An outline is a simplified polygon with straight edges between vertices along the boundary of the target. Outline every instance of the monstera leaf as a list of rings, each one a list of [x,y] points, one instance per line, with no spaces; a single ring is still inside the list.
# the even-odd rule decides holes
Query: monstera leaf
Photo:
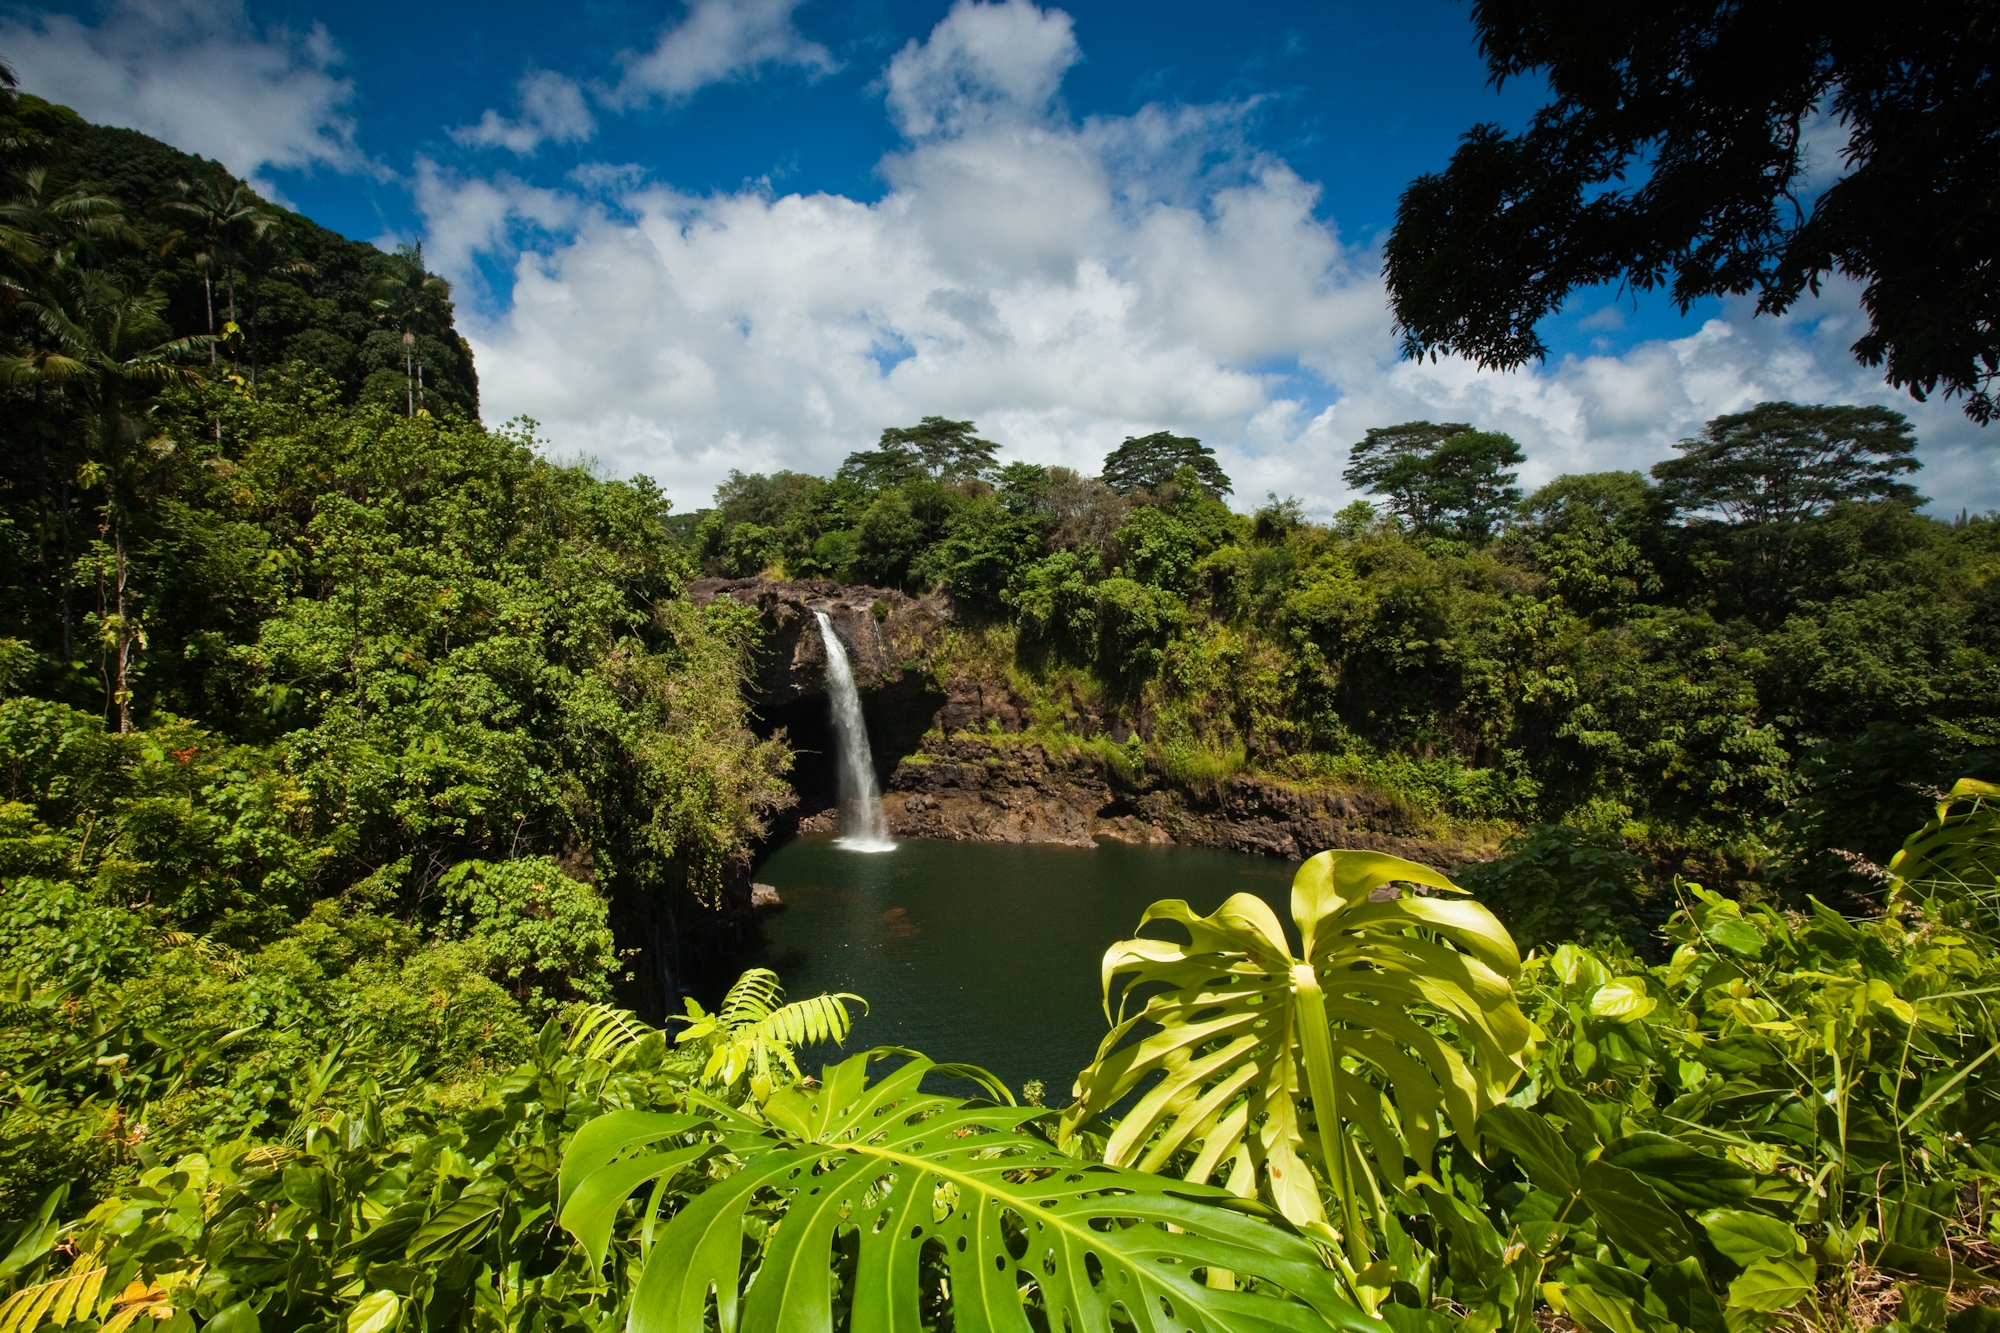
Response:
[[[761,1121],[721,1107],[713,1123],[714,1139],[736,1169],[693,1194],[654,1238],[632,1296],[628,1333],[687,1333],[707,1327],[775,1333],[843,1327],[913,1333],[945,1312],[959,1333],[1129,1327],[1148,1333],[1239,1330],[1380,1330],[1340,1297],[1313,1244],[1223,1192],[1069,1158],[1022,1128],[1042,1111],[929,1095],[919,1087],[932,1062],[915,1057],[876,1083],[866,1081],[870,1052],[824,1070],[823,1086],[780,1089],[763,1104]],[[692,1118],[618,1111],[580,1129],[562,1164],[563,1223],[601,1260],[618,1210],[629,1192],[706,1159]]]
[[[1297,1225],[1328,1222],[1309,1162],[1321,1170],[1341,1203],[1350,1256],[1359,1260],[1364,1202],[1371,1213],[1382,1184],[1401,1185],[1407,1156],[1426,1169],[1446,1125],[1470,1140],[1482,1113],[1499,1102],[1518,1077],[1531,1030],[1511,990],[1520,963],[1513,940],[1490,912],[1470,901],[1414,895],[1400,884],[1463,892],[1433,869],[1391,856],[1360,850],[1318,854],[1299,868],[1292,886],[1292,912],[1302,943],[1295,955],[1275,913],[1254,895],[1237,894],[1204,918],[1178,900],[1155,903],[1140,922],[1170,921],[1189,935],[1187,944],[1141,937],[1112,946],[1102,964],[1108,1019],[1120,991],[1114,1026],[1078,1082],[1063,1128],[1071,1134],[1136,1091],[1138,1102],[1109,1133],[1104,1160],[1151,1172],[1174,1170],[1192,1181],[1220,1180],[1238,1196],[1263,1195]],[[1137,1010],[1125,1001],[1136,993],[1149,996]]]

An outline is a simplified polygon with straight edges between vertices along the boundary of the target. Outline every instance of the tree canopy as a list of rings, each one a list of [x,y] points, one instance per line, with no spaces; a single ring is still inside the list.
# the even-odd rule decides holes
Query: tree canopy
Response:
[[[1163,431],[1143,437],[1128,438],[1104,460],[1102,480],[1119,493],[1129,494],[1140,488],[1155,490],[1174,481],[1182,468],[1192,468],[1202,485],[1218,496],[1230,493],[1232,484],[1215,459],[1214,451],[1195,438],[1179,436]]]
[[[1978,0],[1923,0],[1911,5],[1801,5],[1785,0],[1641,0],[1605,9],[1547,0],[1478,0],[1472,12],[1492,80],[1546,78],[1551,97],[1519,134],[1488,123],[1471,128],[1445,171],[1419,177],[1405,190],[1386,252],[1386,272],[1407,355],[1462,354],[1487,367],[1514,367],[1546,353],[1536,325],[1579,289],[1615,281],[1641,291],[1667,285],[1683,312],[1701,296],[1756,293],[1759,312],[1780,314],[1834,273],[1860,281],[1870,326],[1851,350],[1921,401],[1932,392],[1964,396],[1966,413],[1984,424],[1996,411],[1991,389],[2000,361],[2000,213],[1992,205],[2000,156],[2000,104],[1991,91],[2000,55],[2000,26]],[[1844,132],[1840,150],[1815,147]]]
[[[1916,488],[1895,478],[1921,466],[1913,456],[1917,442],[1905,417],[1891,410],[1870,407],[1804,406],[1787,402],[1764,402],[1746,412],[1721,416],[1708,423],[1699,437],[1676,444],[1682,456],[1653,466],[1663,501],[1682,516],[1717,518],[1736,525],[1789,523],[1829,511],[1837,503],[1867,500],[1912,500]]]
[[[921,477],[945,483],[979,478],[997,466],[996,444],[976,437],[974,423],[926,415],[916,427],[885,428],[875,450],[851,453],[837,475],[870,486],[890,486]]]
[[[1502,433],[1474,431],[1468,424],[1419,421],[1369,430],[1363,440],[1352,447],[1344,481],[1383,497],[1390,511],[1420,532],[1431,534],[1453,533],[1469,540],[1483,540],[1521,497],[1511,467],[1525,460],[1516,442]]]

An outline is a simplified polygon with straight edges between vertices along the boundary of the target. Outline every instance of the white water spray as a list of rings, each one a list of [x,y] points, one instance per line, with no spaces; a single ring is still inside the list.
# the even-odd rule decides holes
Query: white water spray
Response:
[[[864,719],[847,654],[825,611],[815,611],[826,653],[830,711],[839,746],[838,777],[843,833],[837,844],[854,852],[885,852],[894,850],[881,806]]]

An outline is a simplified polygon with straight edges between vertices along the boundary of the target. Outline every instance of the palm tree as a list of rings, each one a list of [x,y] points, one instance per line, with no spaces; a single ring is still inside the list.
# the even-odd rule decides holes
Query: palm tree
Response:
[[[47,143],[26,138],[2,143],[6,194],[0,201],[0,302],[12,311],[45,289],[56,275],[101,259],[111,246],[142,243],[117,202],[82,183],[50,196],[46,166],[34,165],[47,158]],[[55,475],[63,572],[60,589],[62,644],[66,661],[73,653],[72,557],[70,483],[75,471],[62,459],[52,470],[44,453],[44,475]],[[13,382],[32,383],[38,399],[51,387],[61,401],[65,377],[60,351],[38,338],[33,323],[27,325],[28,345],[11,349],[20,359]],[[55,367],[45,364],[51,355],[58,357]]]
[[[100,260],[105,250],[113,246],[141,244],[141,238],[127,220],[118,201],[81,183],[58,195],[49,196],[47,168],[36,167],[21,174],[18,186],[0,205],[0,288],[17,295],[34,288],[48,269]]]
[[[377,277],[371,287],[371,306],[401,328],[406,368],[407,415],[415,417],[423,395],[423,369],[417,334],[431,331],[440,324],[444,306],[451,296],[448,281],[424,271],[420,244],[398,252],[393,270]]]
[[[107,710],[116,707],[120,732],[130,732],[134,650],[144,646],[143,630],[133,610],[125,542],[126,508],[122,493],[128,442],[136,441],[140,420],[128,410],[153,389],[167,384],[200,382],[198,375],[181,363],[212,338],[172,338],[163,314],[166,298],[156,291],[129,294],[108,273],[71,263],[55,263],[35,290],[23,295],[15,307],[31,320],[35,345],[0,357],[0,384],[74,391],[93,424],[83,476],[105,483],[107,493],[99,531],[110,543],[113,559],[103,624],[104,670]]]
[[[203,279],[209,335],[216,335],[214,283],[219,276],[228,302],[227,324],[235,325],[238,319],[236,281],[238,273],[248,268],[253,249],[280,225],[280,216],[246,185],[203,176],[194,180],[176,180],[172,196],[160,202],[157,208],[183,224],[172,240],[184,239],[195,246],[194,262]],[[211,343],[211,366],[214,362],[214,347]]]

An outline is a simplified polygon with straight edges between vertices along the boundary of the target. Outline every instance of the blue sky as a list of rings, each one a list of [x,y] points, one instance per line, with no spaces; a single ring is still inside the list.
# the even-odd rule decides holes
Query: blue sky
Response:
[[[1463,3],[1097,3],[709,0],[664,5],[594,0],[563,6],[121,0],[96,6],[0,6],[0,47],[32,90],[213,157],[329,227],[384,244],[416,239],[454,286],[481,367],[486,417],[535,416],[552,451],[658,477],[682,505],[697,504],[730,467],[828,469],[884,427],[931,413],[976,419],[1010,456],[1090,467],[1126,434],[1171,427],[1218,446],[1246,504],[1275,489],[1325,511],[1345,502],[1345,448],[1369,426],[1425,416],[1508,430],[1524,443],[1530,484],[1564,471],[1648,466],[1709,417],[1768,398],[1881,402],[1911,413],[1925,442],[1923,483],[1937,510],[2000,505],[2000,451],[1949,404],[1914,405],[1853,364],[1844,349],[1860,332],[1854,291],[1841,284],[1787,320],[1752,319],[1741,303],[1707,302],[1683,316],[1661,298],[1583,292],[1547,328],[1550,362],[1507,375],[1399,362],[1379,278],[1379,240],[1410,177],[1443,166],[1462,131],[1482,119],[1518,125],[1538,103],[1532,83],[1490,88]],[[1838,127],[1820,127],[1832,164]]]

